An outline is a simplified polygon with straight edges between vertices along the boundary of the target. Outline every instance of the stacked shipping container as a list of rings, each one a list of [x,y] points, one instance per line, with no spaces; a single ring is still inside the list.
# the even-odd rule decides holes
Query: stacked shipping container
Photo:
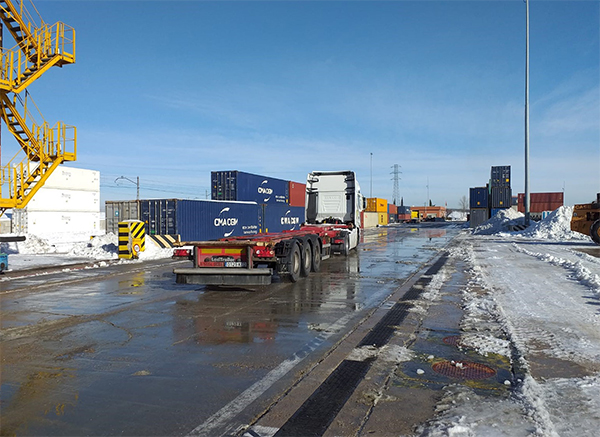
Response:
[[[389,223],[388,208],[388,202],[386,199],[376,198],[367,198],[367,203],[365,211],[365,223],[364,227],[373,227],[369,225],[375,222],[377,226],[378,225],[386,225]],[[376,217],[376,220],[372,217]]]
[[[511,176],[511,166],[492,166],[490,181],[485,187],[478,187],[470,188],[470,197],[469,204],[470,208],[469,221],[472,228],[477,227],[499,212],[500,210],[510,208],[512,203]]]
[[[303,207],[295,207],[290,205],[268,204],[259,205],[255,202],[246,202],[170,199],[152,199],[135,201],[106,201],[107,232],[118,233],[118,221],[134,219],[143,221],[146,225],[146,233],[150,235],[180,235],[181,241],[199,241],[254,234],[264,232],[279,232],[298,228],[305,220]]]
[[[305,184],[237,171],[211,171],[211,200],[155,199],[147,200],[106,202],[106,220],[107,232],[117,233],[119,221],[131,219],[141,220],[146,223],[146,232],[151,235],[179,235],[182,241],[213,240],[226,237],[297,229],[305,220]]]
[[[411,211],[410,207],[406,206],[399,206],[397,207],[398,211],[398,215],[397,218],[398,222],[402,223],[403,222],[409,222],[411,219]]]
[[[48,178],[44,185],[36,194],[28,204],[26,208],[13,210],[13,233],[31,233],[40,236],[46,236],[62,234],[66,237],[81,234],[97,235],[102,232],[100,228],[100,175],[99,171],[65,167],[59,167]]]

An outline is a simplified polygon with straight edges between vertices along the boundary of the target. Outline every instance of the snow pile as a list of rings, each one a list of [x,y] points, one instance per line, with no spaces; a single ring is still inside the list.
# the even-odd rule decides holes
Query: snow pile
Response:
[[[573,207],[569,206],[562,206],[549,214],[544,220],[535,223],[527,229],[519,234],[524,237],[543,239],[560,240],[560,241],[576,239],[577,240],[590,240],[590,237],[577,232],[571,231],[570,227],[570,223],[573,211]]]
[[[452,211],[448,216],[449,219],[453,221],[467,221],[467,214],[466,212],[456,211]]]
[[[502,209],[494,216],[484,223],[473,230],[473,234],[480,235],[492,235],[497,233],[510,231],[510,226],[513,225],[522,224],[524,215],[521,213],[512,209]]]
[[[0,251],[7,254],[24,254],[28,255],[33,254],[53,254],[57,252],[56,247],[48,242],[48,241],[34,235],[26,235],[25,241],[18,242],[4,243],[0,243]]]
[[[118,259],[118,238],[113,232],[105,235],[94,237],[87,242],[79,242],[73,244],[67,255],[77,257],[81,257],[90,258],[98,260],[113,259]]]
[[[0,251],[12,255],[46,255],[51,254],[76,259],[87,258],[93,260],[105,260],[118,259],[118,237],[112,233],[101,235],[90,238],[88,233],[79,237],[78,241],[70,242],[54,240],[50,241],[35,235],[27,234],[24,242],[0,243]],[[173,248],[168,248],[164,249],[155,244],[150,238],[146,238],[145,251],[140,253],[139,260],[150,260],[170,258],[173,252]]]

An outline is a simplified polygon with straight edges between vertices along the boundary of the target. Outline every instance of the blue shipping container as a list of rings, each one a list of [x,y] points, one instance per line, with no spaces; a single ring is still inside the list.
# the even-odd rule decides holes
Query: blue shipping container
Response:
[[[261,207],[253,202],[228,202],[201,200],[160,199],[140,200],[140,219],[146,223],[146,232],[151,235],[158,234],[180,235],[182,241],[198,241],[215,240],[226,237],[247,235],[259,233],[261,228]]]
[[[260,204],[289,203],[289,181],[237,171],[213,171],[211,174],[211,198],[214,200],[237,201],[249,201],[256,202]]]
[[[470,189],[470,208],[488,208],[488,187],[474,187]]]
[[[491,169],[491,186],[497,186],[510,187],[511,183],[511,166],[492,166]]]
[[[512,191],[510,187],[502,186],[491,186],[491,202],[489,206],[492,208],[507,208],[511,206],[512,202]]]
[[[305,221],[305,207],[294,207],[289,205],[277,204],[266,204],[261,207],[263,212],[262,219],[262,232],[267,233],[275,233],[287,230],[297,230]]]
[[[404,215],[405,214],[410,214],[411,212],[411,210],[409,206],[398,206],[398,214]]]

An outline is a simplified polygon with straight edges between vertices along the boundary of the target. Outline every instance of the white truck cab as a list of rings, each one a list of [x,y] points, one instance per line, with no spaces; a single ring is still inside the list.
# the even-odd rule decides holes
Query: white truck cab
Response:
[[[307,175],[306,196],[306,219],[308,224],[344,224],[349,226],[346,252],[357,247],[360,238],[361,220],[361,215],[364,205],[364,200],[354,171],[313,171]]]

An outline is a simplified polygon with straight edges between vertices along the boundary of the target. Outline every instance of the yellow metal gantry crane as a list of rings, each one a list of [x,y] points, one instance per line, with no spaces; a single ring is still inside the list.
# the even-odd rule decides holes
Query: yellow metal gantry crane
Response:
[[[0,216],[8,208],[23,208],[43,185],[52,172],[64,161],[76,161],[76,128],[59,122],[52,127],[42,117],[26,88],[53,66],[60,66],[75,63],[75,30],[61,22],[49,26],[39,17],[39,25],[25,7],[25,0],[0,0],[0,18],[2,22],[0,28],[0,99],[1,119],[20,145],[21,150],[6,164],[0,167]],[[11,35],[16,44],[12,49],[3,48],[3,31],[5,27]],[[38,112],[37,121],[33,115],[34,110]],[[36,8],[31,5],[38,16]]]

